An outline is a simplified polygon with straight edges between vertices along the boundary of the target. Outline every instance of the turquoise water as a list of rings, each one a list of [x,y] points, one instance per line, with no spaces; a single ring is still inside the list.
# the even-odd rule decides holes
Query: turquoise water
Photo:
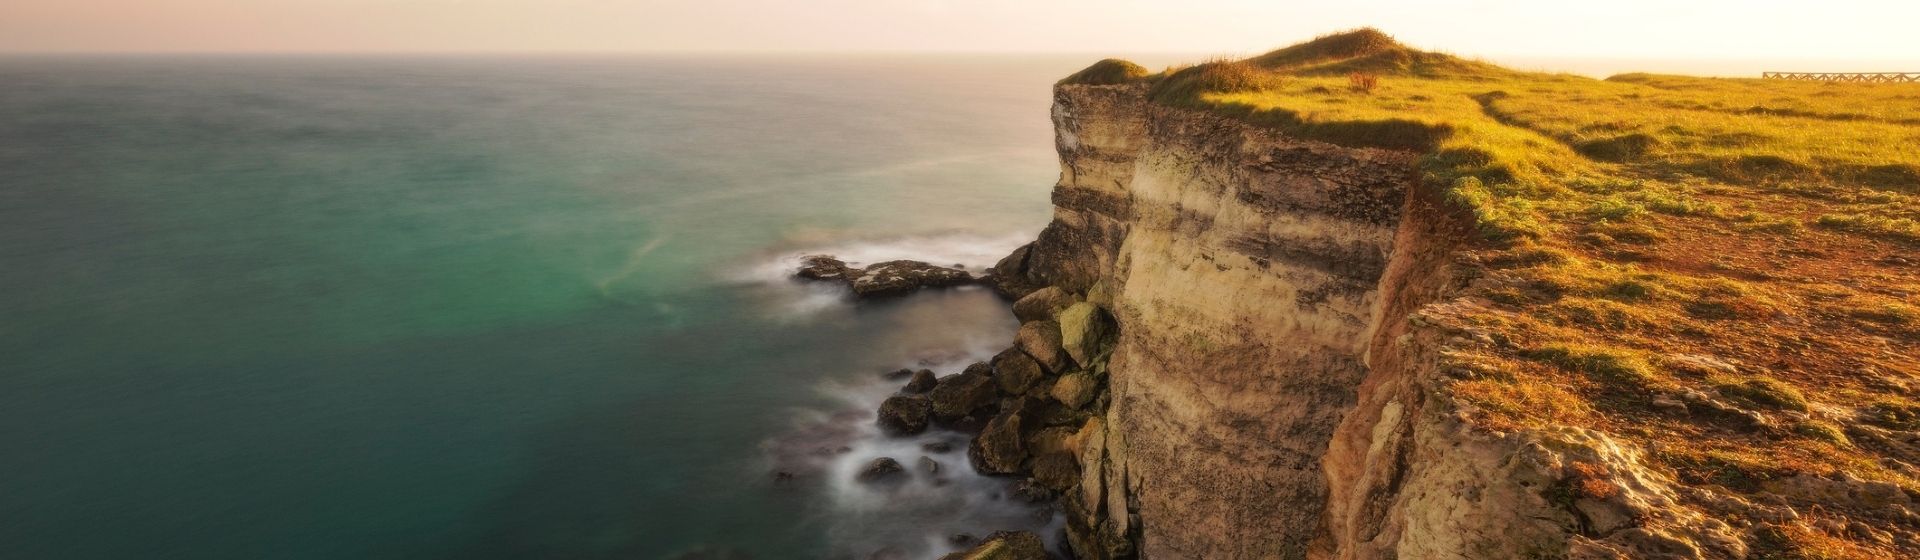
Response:
[[[987,264],[1047,221],[1047,188],[1057,175],[1048,120],[1049,84],[1085,58],[239,58],[0,58],[0,427],[0,547],[8,558],[653,558],[707,545],[769,558],[850,556],[899,541],[919,555],[938,552],[920,533],[987,530],[1007,514],[898,513],[885,497],[855,495],[829,471],[784,487],[768,476],[788,439],[877,399],[875,373],[944,352],[990,352],[1014,328],[999,299],[975,289],[862,306],[780,278],[783,259],[808,250]],[[870,440],[853,454],[908,444]]]

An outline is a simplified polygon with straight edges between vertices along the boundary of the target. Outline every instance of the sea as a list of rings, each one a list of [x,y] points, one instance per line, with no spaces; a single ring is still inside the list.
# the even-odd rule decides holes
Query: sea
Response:
[[[1001,528],[1058,535],[1059,516],[968,468],[963,436],[940,430],[908,438],[879,434],[871,411],[902,382],[882,373],[907,367],[949,374],[1006,346],[1016,326],[1004,300],[978,287],[856,303],[840,288],[791,280],[799,256],[826,253],[864,264],[905,257],[980,271],[1037,233],[1050,217],[1049,191],[1058,176],[1049,115],[1051,82],[1098,58],[1092,55],[644,55],[458,56],[19,55],[0,57],[0,557],[27,559],[680,559],[933,558]],[[1518,67],[1600,75],[1637,69],[1745,76],[1776,63],[1514,59]],[[907,464],[910,477],[897,485],[858,484],[854,473],[879,456]]]
[[[1009,480],[973,475],[957,433],[888,437],[873,428],[873,408],[903,382],[882,374],[903,367],[952,373],[1007,346],[1016,327],[1005,300],[982,288],[930,292],[888,301],[855,302],[840,288],[789,279],[798,256],[823,252],[861,263],[910,258],[981,271],[1036,234],[1050,217],[1049,189],[1058,176],[1049,112],[1052,82],[1090,62],[1087,56],[19,56],[0,58],[0,557],[28,559],[655,558],[932,558],[1000,528],[1058,533],[1056,516],[1009,493]],[[853,481],[862,464],[885,455],[909,467],[905,483],[875,486]]]

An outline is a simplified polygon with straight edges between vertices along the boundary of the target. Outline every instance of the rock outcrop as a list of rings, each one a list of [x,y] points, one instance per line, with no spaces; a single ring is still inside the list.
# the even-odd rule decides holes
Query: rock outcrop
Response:
[[[933,412],[933,403],[928,397],[919,395],[889,397],[883,401],[877,413],[877,422],[890,433],[902,435],[916,434],[926,430]]]
[[[1460,257],[1472,222],[1420,181],[1413,152],[1342,147],[1296,138],[1205,112],[1150,103],[1146,84],[1057,85],[1053,113],[1062,172],[1053,194],[1055,217],[1038,239],[995,266],[993,283],[1014,298],[1021,326],[1014,346],[1041,369],[1039,380],[1000,383],[1003,394],[1034,391],[1033,399],[1006,402],[971,448],[978,469],[1027,477],[1056,490],[1067,517],[1066,544],[1078,558],[1367,558],[1702,557],[1745,554],[1726,527],[1678,506],[1670,481],[1637,466],[1637,453],[1593,432],[1498,433],[1472,424],[1444,394],[1446,355],[1463,345],[1490,343],[1457,330],[1470,304],[1455,300],[1476,274]],[[1568,494],[1569,484],[1608,489],[1595,495]],[[1045,415],[1027,403],[1053,407]]]
[[[863,268],[854,267],[843,261],[828,255],[810,255],[802,258],[802,263],[794,275],[800,279],[844,283],[858,298],[879,298],[906,295],[925,288],[953,287],[978,283],[982,280],[962,269],[939,266],[920,261],[900,260],[882,262]]]

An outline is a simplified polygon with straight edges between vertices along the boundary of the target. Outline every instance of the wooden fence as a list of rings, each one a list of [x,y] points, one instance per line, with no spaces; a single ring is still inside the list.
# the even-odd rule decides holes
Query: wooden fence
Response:
[[[1864,73],[1824,73],[1802,72],[1763,72],[1763,79],[1773,79],[1811,81],[1837,82],[1878,83],[1920,83],[1920,72],[1886,72]]]

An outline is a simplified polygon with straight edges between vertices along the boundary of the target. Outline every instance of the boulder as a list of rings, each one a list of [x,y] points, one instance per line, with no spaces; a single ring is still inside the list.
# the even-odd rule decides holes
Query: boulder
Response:
[[[1098,390],[1098,381],[1091,375],[1085,372],[1075,372],[1060,377],[1054,384],[1051,390],[1051,396],[1067,407],[1078,410],[1083,407],[1097,396]]]
[[[1097,305],[1087,302],[1079,302],[1071,305],[1059,313],[1058,318],[1062,347],[1076,363],[1084,365],[1090,364],[1094,355],[1098,353],[1112,334],[1112,322],[1104,311]]]
[[[1039,484],[1056,492],[1064,492],[1080,482],[1082,475],[1078,461],[1070,454],[1065,451],[1041,454],[1034,458],[1031,470],[1033,480]]]
[[[863,467],[856,476],[856,480],[865,483],[872,483],[893,480],[904,475],[905,469],[898,461],[889,457],[881,457],[873,460]]]
[[[904,295],[923,288],[956,286],[974,283],[976,279],[970,274],[963,270],[938,266],[919,261],[899,260],[879,263],[866,268],[861,275],[851,281],[851,287],[855,295],[864,298]]]
[[[941,378],[929,394],[933,414],[943,420],[953,420],[958,419],[995,402],[996,386],[991,376],[981,374],[970,367],[967,372]]]
[[[798,277],[811,280],[824,280],[849,281],[859,273],[858,269],[849,266],[843,261],[828,255],[809,255],[801,258],[801,267],[794,273]]]
[[[1032,292],[1016,301],[1012,308],[1015,315],[1022,323],[1028,322],[1052,319],[1056,313],[1075,303],[1075,298],[1070,294],[1059,288],[1049,286]]]
[[[986,281],[995,291],[1008,298],[1018,300],[1039,288],[1027,273],[1027,261],[1031,251],[1031,243],[1018,248],[989,268]]]
[[[1036,361],[1017,348],[1007,348],[992,359],[992,367],[995,372],[995,378],[1001,391],[1008,395],[1020,395],[1029,390],[1045,373]]]
[[[1072,365],[1071,358],[1063,349],[1059,324],[1053,321],[1036,321],[1023,324],[1016,333],[1016,346],[1035,360],[1050,373],[1062,373]]]
[[[1007,410],[993,418],[973,441],[969,451],[969,457],[976,470],[988,474],[1013,474],[1019,472],[1026,457],[1025,447],[1021,430],[1021,415],[1015,410]]]
[[[918,461],[918,466],[921,471],[929,475],[935,475],[939,473],[940,469],[940,463],[930,457],[922,455]]]
[[[922,369],[912,373],[910,379],[903,388],[903,391],[910,394],[918,394],[925,393],[932,390],[938,383],[936,378],[931,370]]]
[[[920,395],[890,397],[881,403],[877,415],[877,422],[888,432],[900,435],[918,434],[926,430],[933,410],[933,403],[928,397]]]
[[[1018,532],[997,532],[991,535],[969,550],[956,552],[943,556],[940,560],[1044,560],[1048,558],[1043,542],[1038,536],[1031,532],[1022,531]]]

